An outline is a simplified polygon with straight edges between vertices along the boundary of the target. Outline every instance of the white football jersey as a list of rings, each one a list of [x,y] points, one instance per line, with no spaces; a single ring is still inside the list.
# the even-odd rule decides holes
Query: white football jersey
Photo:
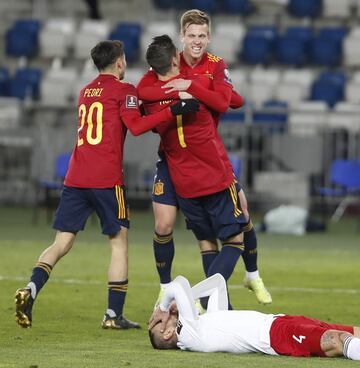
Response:
[[[228,304],[227,289],[225,280],[220,274],[216,274],[190,288],[189,281],[180,275],[166,288],[164,298],[159,307],[164,311],[168,310],[172,300],[176,301],[179,316],[176,331],[178,339],[177,345],[181,349],[202,352],[222,352],[241,353],[260,352],[271,355],[279,355],[270,347],[270,328],[275,318],[280,315],[266,314],[255,311],[227,310]],[[207,312],[199,316],[196,311],[194,299],[209,296]]]
[[[241,353],[260,352],[272,355],[277,355],[270,345],[270,338],[269,334],[270,328],[275,316],[254,311],[240,311],[236,310],[230,311],[226,310],[209,313],[200,316],[195,320],[188,320],[180,316],[177,329],[178,341],[178,347],[184,350],[198,351],[203,352],[222,352]]]

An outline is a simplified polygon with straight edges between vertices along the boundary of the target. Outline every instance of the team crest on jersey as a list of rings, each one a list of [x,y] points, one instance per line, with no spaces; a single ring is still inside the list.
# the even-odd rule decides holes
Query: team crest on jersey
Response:
[[[232,81],[230,75],[229,69],[224,69],[224,78],[225,82],[230,83],[228,84],[232,84]]]
[[[137,108],[138,106],[138,104],[137,97],[133,95],[126,95],[126,107],[129,108]]]
[[[153,194],[156,195],[160,195],[164,194],[164,183],[160,181],[159,181],[155,183],[154,182],[153,190]]]

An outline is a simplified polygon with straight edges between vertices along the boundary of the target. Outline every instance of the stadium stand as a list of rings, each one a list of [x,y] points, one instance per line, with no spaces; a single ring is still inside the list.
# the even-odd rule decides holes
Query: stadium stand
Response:
[[[76,28],[74,19],[68,18],[51,18],[53,19],[48,19],[44,25],[39,37],[40,56],[47,58],[57,57],[66,58],[69,54],[75,34],[75,30]]]
[[[98,74],[89,60],[89,51],[100,39],[119,38],[124,41],[129,66],[124,80],[136,84],[147,69],[143,54],[154,36],[168,33],[182,47],[178,39],[178,19],[184,9],[199,7],[212,13],[212,41],[209,45],[209,51],[222,57],[230,67],[230,76],[236,89],[245,97],[246,105],[242,110],[230,111],[222,116],[222,133],[230,150],[239,150],[246,143],[251,150],[242,157],[243,162],[254,170],[267,165],[268,160],[252,141],[251,132],[263,143],[269,133],[288,134],[298,137],[320,135],[323,143],[336,142],[325,149],[327,162],[340,155],[353,156],[360,155],[359,111],[356,105],[360,103],[360,74],[356,69],[360,64],[360,28],[357,24],[360,13],[360,0],[227,0],[223,1],[189,0],[184,1],[156,0],[149,2],[130,0],[126,3],[110,0],[102,3],[103,21],[88,20],[84,4],[67,0],[60,2],[49,0],[46,14],[40,17],[26,1],[18,1],[15,6],[0,4],[0,13],[4,55],[0,58],[0,95],[9,98],[9,110],[4,108],[5,102],[0,105],[5,117],[9,116],[10,126],[21,126],[21,112],[28,109],[34,119],[49,120],[54,129],[64,130],[64,116],[71,116],[80,89]],[[141,188],[141,182],[148,175],[141,172],[150,168],[138,165],[136,185]],[[243,180],[251,184],[251,172],[248,180],[246,169]],[[263,163],[257,166],[251,163],[255,158]],[[33,99],[30,110],[24,101]],[[1,119],[0,129],[8,124]],[[56,153],[60,152],[60,143]]]

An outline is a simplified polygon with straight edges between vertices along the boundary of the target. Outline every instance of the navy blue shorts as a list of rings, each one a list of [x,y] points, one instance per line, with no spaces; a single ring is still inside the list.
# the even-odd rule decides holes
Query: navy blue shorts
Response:
[[[178,203],[186,219],[187,228],[192,230],[198,240],[219,239],[223,241],[242,232],[247,222],[246,218],[241,210],[238,194],[235,181],[230,187],[223,191],[210,195],[194,198],[183,198],[178,195]]]
[[[88,217],[95,211],[99,217],[102,229],[102,233],[108,235],[115,235],[120,231],[121,226],[129,228],[129,224],[128,207],[126,198],[125,187],[118,185],[112,188],[101,189],[79,188],[65,186],[62,192],[59,205],[56,212],[53,228],[57,230],[75,233],[84,229]]]
[[[176,191],[171,179],[166,159],[162,157],[160,157],[156,164],[156,172],[154,177],[154,181],[152,195],[152,201],[158,203],[174,206],[179,208],[179,204],[177,198]],[[235,180],[235,184],[237,192],[241,191],[241,186],[237,180]]]
[[[158,203],[179,207],[175,190],[170,175],[167,163],[165,158],[160,158],[156,164],[156,171],[154,179],[153,189],[152,196],[152,201]]]

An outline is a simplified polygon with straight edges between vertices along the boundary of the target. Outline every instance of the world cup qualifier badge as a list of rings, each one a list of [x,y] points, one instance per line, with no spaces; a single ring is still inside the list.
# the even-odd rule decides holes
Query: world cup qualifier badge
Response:
[[[137,108],[138,106],[138,101],[136,96],[132,95],[126,95],[126,108]]]

